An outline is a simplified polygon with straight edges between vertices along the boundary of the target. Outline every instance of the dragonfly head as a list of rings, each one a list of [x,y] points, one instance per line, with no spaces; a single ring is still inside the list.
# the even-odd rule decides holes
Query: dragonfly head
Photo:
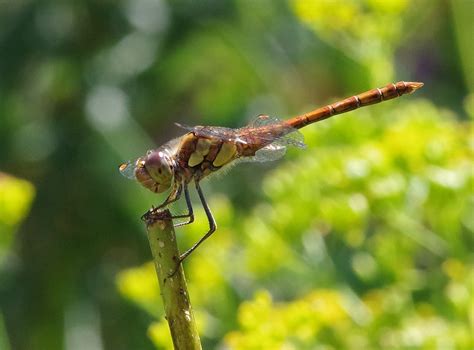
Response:
[[[147,152],[146,156],[139,161],[135,170],[135,177],[143,186],[154,192],[159,193],[166,191],[171,187],[174,173],[173,170],[173,163],[171,158],[167,153],[160,150],[151,150]]]
[[[136,180],[142,185],[153,192],[158,193],[164,192],[170,188],[172,184],[174,175],[172,158],[168,154],[168,153],[158,149],[156,150],[148,151],[146,155],[137,159],[129,161],[120,165],[119,170],[125,177]]]

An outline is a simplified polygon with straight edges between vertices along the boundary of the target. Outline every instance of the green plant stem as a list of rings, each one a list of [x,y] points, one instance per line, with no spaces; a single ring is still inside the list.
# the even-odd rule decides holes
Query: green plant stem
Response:
[[[169,325],[174,346],[176,350],[189,349],[202,349],[190,301],[184,274],[181,264],[175,273],[178,262],[179,253],[170,212],[167,210],[157,212],[153,211],[148,213],[145,217],[147,224],[148,237],[158,278],[166,316]]]

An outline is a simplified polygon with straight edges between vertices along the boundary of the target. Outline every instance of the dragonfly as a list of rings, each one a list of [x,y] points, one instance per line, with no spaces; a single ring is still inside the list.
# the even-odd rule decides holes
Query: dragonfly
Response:
[[[171,219],[181,219],[185,221],[174,224],[175,227],[191,224],[194,220],[194,214],[188,187],[193,182],[209,223],[209,231],[179,257],[178,266],[199,246],[217,230],[216,221],[208,205],[200,185],[201,180],[230,166],[239,162],[262,162],[276,160],[284,155],[288,146],[305,147],[303,136],[298,130],[310,124],[362,107],[382,102],[412,93],[424,85],[420,82],[407,82],[402,81],[367,91],[286,120],[281,120],[264,115],[260,115],[249,125],[236,129],[217,126],[196,126],[192,127],[177,125],[186,130],[185,134],[168,142],[157,149],[147,151],[145,155],[121,164],[118,170],[126,177],[134,180],[155,193],[170,192],[165,200],[157,207],[152,207],[142,218],[162,210],[174,202],[178,201],[184,193],[188,213],[183,215],[173,215]]]

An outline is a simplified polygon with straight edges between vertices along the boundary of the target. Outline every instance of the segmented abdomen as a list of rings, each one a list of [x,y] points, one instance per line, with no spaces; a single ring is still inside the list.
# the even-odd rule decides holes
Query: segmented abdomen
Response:
[[[323,120],[336,115],[340,114],[362,107],[399,97],[405,94],[410,94],[423,86],[423,83],[417,82],[408,82],[400,81],[400,82],[388,84],[385,87],[373,89],[326,106],[317,109],[299,116],[297,116],[285,121],[286,125],[299,129],[309,124]]]

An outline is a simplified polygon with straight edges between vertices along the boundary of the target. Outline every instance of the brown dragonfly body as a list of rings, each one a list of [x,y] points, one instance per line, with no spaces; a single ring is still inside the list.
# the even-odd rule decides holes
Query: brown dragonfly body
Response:
[[[175,216],[173,218],[188,218],[187,222],[177,224],[176,227],[193,222],[194,217],[188,190],[188,184],[194,181],[200,198],[210,223],[210,230],[192,247],[181,256],[180,261],[184,260],[193,250],[215,231],[216,224],[199,185],[200,181],[207,176],[231,164],[240,161],[266,161],[278,159],[284,154],[287,146],[304,147],[303,136],[296,130],[305,126],[358,108],[396,98],[405,94],[410,94],[424,85],[418,82],[406,82],[402,81],[356,95],[296,117],[283,121],[263,115],[258,116],[254,122],[245,127],[237,129],[209,126],[183,127],[189,131],[184,135],[167,143],[156,150],[148,151],[145,156],[122,164],[119,169],[123,175],[136,180],[151,191],[158,193],[171,189],[169,196],[159,207],[151,209],[151,212],[161,209],[179,199],[184,189],[189,212],[185,215]]]

